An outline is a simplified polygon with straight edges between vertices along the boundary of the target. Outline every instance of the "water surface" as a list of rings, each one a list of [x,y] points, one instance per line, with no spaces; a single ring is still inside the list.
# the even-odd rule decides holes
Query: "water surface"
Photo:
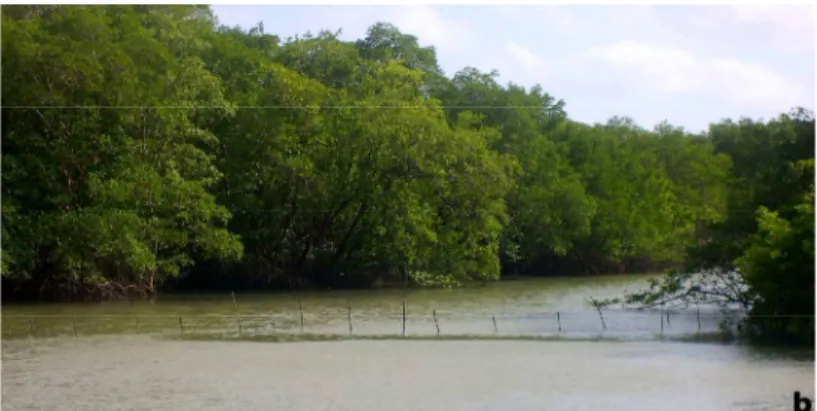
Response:
[[[366,341],[274,343],[165,341],[142,336],[105,339],[88,337],[65,343],[40,343],[36,348],[18,340],[13,347],[3,347],[3,410],[214,410],[374,411],[391,410],[444,411],[538,411],[547,410],[706,411],[791,410],[791,392],[796,389],[814,398],[814,361],[756,352],[734,346],[660,342],[625,342],[419,341]]]
[[[723,315],[708,308],[672,312],[669,319],[658,310],[637,311],[613,309],[605,310],[601,315],[587,305],[587,298],[617,297],[628,291],[636,291],[644,287],[648,277],[641,275],[504,281],[487,286],[448,290],[387,290],[312,292],[280,294],[235,294],[235,300],[231,293],[165,296],[153,303],[137,302],[6,306],[3,312],[3,337],[10,338],[100,334],[227,332],[247,334],[268,334],[287,331],[319,333],[349,333],[350,316],[353,334],[403,334],[403,300],[406,299],[406,335],[435,335],[438,327],[441,334],[483,334],[588,336],[651,337],[657,335],[676,335],[716,331]]]
[[[235,302],[229,293],[164,297],[153,303],[147,302],[3,306],[3,410],[210,410],[377,411],[388,410],[449,411],[592,410],[763,411],[791,410],[793,390],[814,398],[814,353],[751,349],[738,345],[670,342],[670,336],[692,336],[717,329],[722,316],[708,308],[671,313],[669,320],[662,311],[603,310],[603,318],[586,304],[587,297],[614,297],[644,286],[644,276],[507,281],[482,288],[410,291],[407,295],[406,334],[410,337],[429,336],[432,341],[400,340],[272,343],[268,342],[178,340],[202,335],[235,339],[282,335],[342,334],[356,338],[375,335],[401,336],[404,292],[397,290],[279,294],[236,294]],[[442,340],[448,336],[558,336],[560,341]],[[579,341],[622,336],[627,341]],[[442,338],[434,342],[438,326]]]

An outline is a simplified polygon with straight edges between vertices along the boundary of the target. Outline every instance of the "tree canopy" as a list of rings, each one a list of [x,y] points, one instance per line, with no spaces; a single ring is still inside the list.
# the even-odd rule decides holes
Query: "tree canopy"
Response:
[[[743,119],[738,122],[726,121],[711,126],[709,139],[714,149],[732,159],[733,168],[723,181],[726,185],[725,200],[728,208],[721,218],[702,226],[705,241],[688,248],[684,268],[652,283],[650,290],[626,296],[622,302],[640,305],[711,303],[727,308],[738,307],[748,312],[746,332],[752,337],[768,341],[783,341],[814,345],[814,152],[815,134],[813,114],[799,109],[765,122]],[[605,303],[619,303],[618,298]]]

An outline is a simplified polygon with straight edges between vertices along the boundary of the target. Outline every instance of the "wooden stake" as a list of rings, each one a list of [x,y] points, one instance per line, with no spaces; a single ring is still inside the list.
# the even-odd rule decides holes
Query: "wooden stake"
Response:
[[[407,296],[408,274],[408,270],[404,263],[403,267],[404,275],[404,294],[402,311],[402,334],[404,338],[406,335],[406,321],[407,311],[406,307],[407,303]]]
[[[596,308],[601,320],[603,328],[603,330],[607,330],[606,325],[600,306],[596,306]]]
[[[29,329],[30,333],[29,336],[32,337],[34,333],[34,324],[32,319],[29,319]]]
[[[352,309],[351,302],[349,302],[348,309],[348,316],[349,334],[352,335],[353,333],[352,314]]]
[[[180,333],[182,333],[184,332],[184,328],[182,318],[180,315],[179,318]]]
[[[238,311],[236,299],[234,291],[231,291],[232,300],[234,307],[234,313],[236,317],[236,321],[237,323],[239,336],[241,335],[242,331],[242,327],[240,322],[240,318],[238,316]]]
[[[406,335],[406,319],[407,315],[406,308],[406,300],[405,296],[403,300],[402,315],[402,336],[405,337]]]
[[[562,329],[560,317],[560,313],[558,312],[557,313],[558,330],[560,334],[562,330]]]
[[[495,316],[492,316],[493,326],[494,326],[495,334],[499,333],[498,332],[498,330],[496,318]]]
[[[304,327],[304,316],[302,304],[302,300],[299,299],[299,303],[300,321],[300,328],[303,333]]]
[[[590,299],[590,303],[595,307],[600,317],[602,323],[603,329],[603,330],[607,330],[606,325],[601,309],[603,304],[595,299],[595,298],[591,297]]]
[[[664,317],[662,311],[661,313],[660,311],[659,316],[661,319],[661,336],[663,336],[664,328]],[[662,310],[663,312],[663,309]]]
[[[700,314],[699,307],[696,303],[696,315],[697,319],[698,331],[702,330],[701,329]]]
[[[667,326],[669,327],[671,325],[670,322],[670,310],[666,310],[666,316]]]
[[[432,315],[433,313],[433,318],[435,323],[436,331],[436,335],[439,336],[440,334],[440,329],[437,318],[436,314],[436,310],[433,310]]]

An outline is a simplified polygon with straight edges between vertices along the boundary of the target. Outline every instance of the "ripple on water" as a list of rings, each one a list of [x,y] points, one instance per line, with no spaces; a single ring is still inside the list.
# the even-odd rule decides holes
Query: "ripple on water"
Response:
[[[764,411],[789,410],[794,389],[814,397],[814,360],[764,360],[740,347],[714,344],[496,341],[351,341],[275,344],[269,343],[170,341],[141,337],[87,338],[45,341],[4,343],[3,351],[2,409],[17,410],[64,410],[85,409],[99,411],[135,409],[210,410],[344,410],[367,411],[397,410],[448,411],[593,410]]]

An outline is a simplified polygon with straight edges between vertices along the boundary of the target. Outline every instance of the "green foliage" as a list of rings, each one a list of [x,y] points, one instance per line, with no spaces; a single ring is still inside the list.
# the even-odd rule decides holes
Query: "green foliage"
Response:
[[[752,236],[749,246],[736,263],[743,274],[745,281],[757,295],[750,313],[759,317],[752,323],[763,339],[793,340],[810,345],[814,344],[814,321],[812,316],[814,308],[814,223],[814,194],[812,189],[795,208],[793,218],[789,220],[780,217],[779,213],[770,211],[765,207],[760,208],[757,215],[758,233]],[[792,317],[762,318],[767,315]],[[810,167],[814,168],[812,158]]]
[[[222,95],[220,80],[206,69],[198,54],[207,46],[201,37],[212,31],[212,20],[207,9],[185,6],[161,7],[139,6],[115,7],[6,7],[3,14],[3,101],[10,106],[32,106],[28,109],[3,108],[3,120],[4,276],[32,280],[48,293],[89,295],[128,292],[153,293],[156,286],[192,264],[191,255],[201,253],[226,258],[241,256],[241,243],[223,227],[230,215],[209,190],[222,175],[213,163],[209,148],[218,139],[202,124],[204,117],[229,116],[229,109],[203,114],[192,109],[151,108],[124,110],[103,108],[107,106],[154,106],[229,105]]]
[[[709,136],[718,156],[728,156],[734,165],[732,173],[723,177],[727,183],[725,187],[718,187],[715,181],[703,184],[711,194],[716,187],[717,197],[708,197],[706,201],[726,202],[727,213],[721,218],[704,205],[697,211],[708,217],[698,227],[700,242],[688,249],[687,268],[652,282],[646,291],[626,296],[623,303],[644,306],[672,304],[715,304],[727,309],[741,308],[748,314],[742,328],[748,336],[767,342],[789,342],[813,345],[814,319],[814,116],[803,110],[797,110],[764,123],[743,119],[739,122],[725,121],[711,126]],[[709,155],[709,166],[718,169]],[[622,300],[610,300],[607,304],[618,303]]]

